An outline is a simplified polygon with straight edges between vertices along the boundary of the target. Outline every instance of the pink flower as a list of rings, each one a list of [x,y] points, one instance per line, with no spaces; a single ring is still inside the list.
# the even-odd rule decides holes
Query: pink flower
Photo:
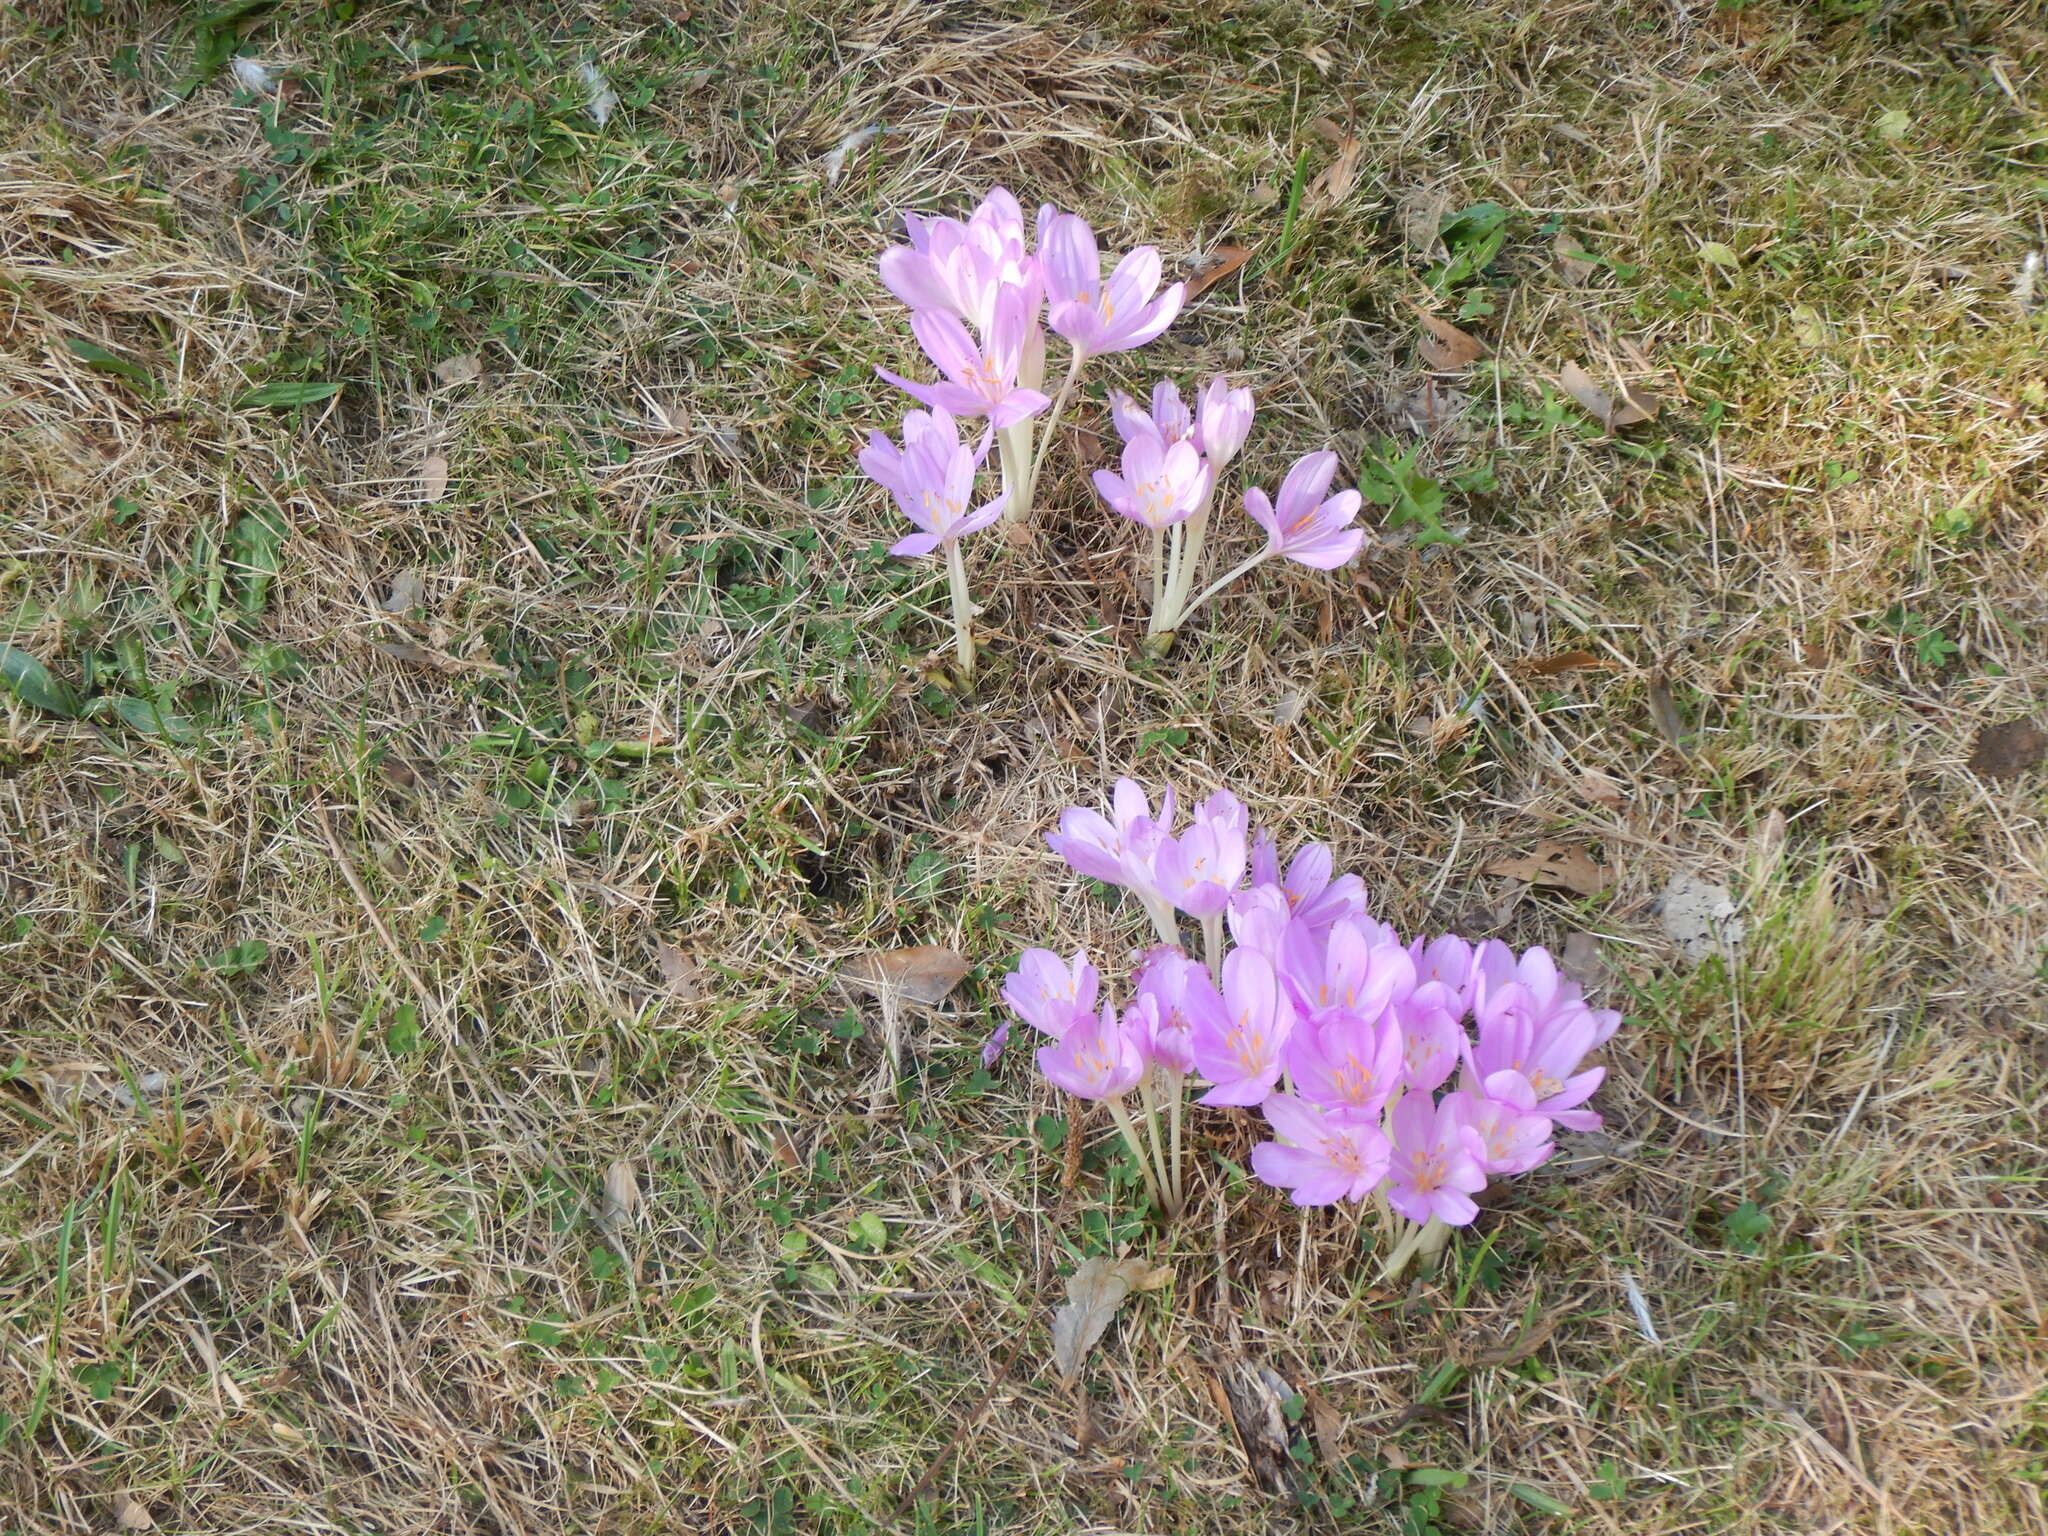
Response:
[[[1460,1012],[1454,1009],[1449,993],[1437,983],[1416,987],[1395,1009],[1403,1045],[1403,1079],[1410,1088],[1422,1094],[1431,1093],[1450,1077],[1470,1043],[1459,1025]]]
[[[1142,433],[1127,443],[1122,456],[1121,475],[1105,469],[1095,470],[1092,481],[1106,502],[1122,516],[1157,530],[1186,520],[1204,503],[1213,485],[1213,477],[1194,446],[1185,440],[1167,444],[1156,434]]]
[[[1046,835],[1047,845],[1081,875],[1118,887],[1127,884],[1124,857],[1126,838],[1143,823],[1149,828],[1152,824],[1150,801],[1141,787],[1129,779],[1118,779],[1113,792],[1113,822],[1092,809],[1074,806],[1061,814],[1058,833]],[[1161,818],[1170,822],[1174,811],[1173,791],[1169,788],[1162,799]]]
[[[1503,1071],[1488,1076],[1482,1086],[1475,1086],[1469,1072],[1461,1089],[1445,1096],[1444,1105],[1455,1105],[1463,1124],[1476,1136],[1477,1144],[1471,1148],[1488,1174],[1519,1174],[1537,1167],[1553,1153],[1550,1119],[1535,1112],[1536,1095],[1527,1080],[1518,1073]]]
[[[1402,1215],[1420,1224],[1434,1218],[1453,1226],[1469,1224],[1478,1212],[1471,1196],[1486,1188],[1487,1176],[1473,1148],[1478,1139],[1465,1124],[1457,1106],[1448,1103],[1433,1105],[1427,1093],[1407,1093],[1395,1107],[1391,1114],[1392,1150],[1388,1202]]]
[[[912,315],[912,329],[922,347],[946,378],[938,384],[920,384],[880,367],[877,374],[924,403],[963,416],[988,415],[991,427],[999,430],[1042,411],[1051,403],[1047,395],[1018,383],[1028,334],[1037,322],[1028,314],[1026,294],[1005,289],[995,301],[993,318],[980,345],[956,316],[942,310],[921,310]]]
[[[1458,1013],[1462,1014],[1469,1003],[1476,959],[1474,946],[1456,935],[1444,935],[1432,940],[1417,937],[1409,948],[1416,967],[1418,984],[1439,983],[1456,999]]]
[[[1236,455],[1248,436],[1254,413],[1253,395],[1249,388],[1231,389],[1226,376],[1218,375],[1205,384],[1197,395],[1195,440],[1213,471],[1220,472]]]
[[[1282,890],[1295,917],[1317,932],[1326,932],[1341,918],[1363,923],[1368,913],[1364,883],[1355,875],[1332,876],[1333,854],[1327,845],[1313,843],[1304,845],[1291,860],[1284,878],[1278,872],[1277,849],[1269,833],[1260,832],[1251,853],[1250,878],[1254,884],[1275,884]]]
[[[1550,1014],[1537,1016],[1527,1003],[1529,994],[1513,984],[1494,994],[1482,994],[1475,1004],[1476,1039],[1469,1049],[1472,1068],[1486,1081],[1502,1071],[1517,1073],[1527,1079],[1535,1096],[1535,1108],[1558,1124],[1575,1131],[1597,1130],[1602,1120],[1597,1112],[1580,1108],[1605,1078],[1604,1066],[1580,1072],[1581,1062],[1602,1040],[1603,1021],[1590,1008],[1575,1000]]]
[[[994,187],[968,220],[905,215],[910,246],[891,248],[879,261],[882,280],[914,313],[929,310],[950,314],[985,334],[993,323],[998,299],[1006,289],[1021,293],[1034,327],[1042,299],[1042,282],[1036,262],[1027,252],[1021,207],[1006,190]]]
[[[874,432],[858,459],[865,473],[892,493],[899,507],[920,530],[892,545],[889,553],[900,556],[922,555],[989,525],[1001,514],[1006,498],[1002,494],[969,513],[967,509],[976,473],[988,450],[987,438],[975,448],[960,443],[956,420],[941,408],[928,413],[913,411],[906,415],[903,428],[904,446],[900,451],[885,435]]]
[[[1078,1017],[1062,1038],[1035,1053],[1040,1071],[1056,1086],[1077,1097],[1092,1100],[1120,1098],[1139,1082],[1145,1072],[1145,1061],[1136,1041],[1132,1039],[1108,1003],[1103,1004],[1098,1018]]]
[[[1246,808],[1231,794],[1219,791],[1194,809],[1189,828],[1177,837],[1161,836],[1151,866],[1158,891],[1177,909],[1197,918],[1221,914],[1242,881],[1246,865],[1248,818]]]
[[[1285,952],[1288,931],[1293,919],[1285,892],[1275,883],[1255,883],[1235,893],[1226,908],[1227,924],[1233,941],[1237,946],[1258,952],[1277,963]]]
[[[1379,1113],[1402,1080],[1402,1037],[1396,1021],[1390,1017],[1372,1018],[1337,1010],[1313,1024],[1304,1021],[1290,1034],[1283,1058],[1296,1093],[1342,1119],[1377,1124]]]
[[[1313,1206],[1362,1201],[1382,1182],[1389,1166],[1390,1149],[1386,1138],[1375,1126],[1331,1117],[1315,1106],[1282,1092],[1265,1099],[1261,1109],[1278,1140],[1258,1143],[1251,1152],[1252,1171],[1267,1184],[1289,1191],[1295,1205]]]
[[[1040,214],[1038,258],[1045,280],[1051,328],[1069,340],[1079,355],[1090,356],[1132,349],[1154,339],[1176,318],[1184,298],[1184,285],[1178,283],[1160,292],[1162,264],[1155,248],[1142,246],[1125,255],[1106,282],[1102,277],[1095,233],[1083,219],[1047,209]]]
[[[1191,1037],[1197,1021],[1220,1032],[1228,1026],[1225,1005],[1206,966],[1175,950],[1160,947],[1138,977],[1134,988],[1140,1000],[1151,1000],[1157,1011],[1146,1049],[1152,1062],[1182,1074],[1194,1070]]]
[[[1396,1003],[1406,999],[1414,987],[1413,962],[1398,944],[1385,942],[1352,919],[1335,922],[1320,948],[1290,946],[1285,950],[1284,981],[1299,1010],[1319,1019],[1335,1011],[1376,1021]],[[1297,921],[1295,928],[1306,932],[1306,926]]]
[[[1282,1067],[1281,1053],[1296,1019],[1282,991],[1270,960],[1252,950],[1236,949],[1225,960],[1223,970],[1223,1016],[1217,1019],[1194,1018],[1190,1043],[1197,1067],[1215,1086],[1199,1101],[1205,1104],[1245,1106],[1261,1102],[1277,1083]]]
[[[1253,486],[1244,492],[1245,511],[1268,532],[1268,553],[1281,555],[1311,568],[1326,570],[1342,566],[1355,557],[1363,545],[1364,532],[1347,527],[1358,513],[1363,498],[1354,488],[1324,499],[1337,468],[1336,454],[1327,450],[1302,457],[1290,470],[1281,486],[1277,511],[1263,490]]]
[[[1138,406],[1131,396],[1120,391],[1112,391],[1109,397],[1113,422],[1120,437],[1127,444],[1144,435],[1154,435],[1167,445],[1191,439],[1195,432],[1195,419],[1183,401],[1176,385],[1170,380],[1161,379],[1154,387],[1149,414]]]
[[[1069,961],[1044,948],[1030,948],[1021,955],[1017,969],[1005,976],[1000,995],[1006,1006],[1022,1021],[1054,1039],[1062,1038],[1077,1017],[1091,1017],[1096,1007],[1100,977],[1083,950],[1077,950]]]

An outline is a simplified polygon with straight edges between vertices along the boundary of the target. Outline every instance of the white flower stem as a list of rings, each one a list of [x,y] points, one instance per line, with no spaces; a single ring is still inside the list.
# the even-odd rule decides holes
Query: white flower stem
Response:
[[[1151,580],[1153,623],[1155,633],[1158,618],[1169,578],[1164,529],[1152,528],[1151,533]]]
[[[1410,1230],[1402,1241],[1389,1256],[1382,1271],[1381,1283],[1389,1283],[1399,1278],[1426,1244],[1433,1244],[1433,1251],[1440,1252],[1449,1235],[1449,1227],[1439,1219],[1433,1217],[1424,1225],[1409,1224]]]
[[[1195,513],[1175,530],[1180,540],[1163,604],[1156,608],[1152,630],[1154,634],[1177,631],[1184,617],[1187,596],[1199,570],[1213,498],[1213,491]]]
[[[1176,1213],[1185,1207],[1185,1186],[1182,1131],[1185,1096],[1185,1073],[1170,1068],[1165,1071],[1165,1079],[1170,1097],[1168,1107],[1170,1150],[1169,1166],[1173,1205]]]
[[[1169,1219],[1179,1215],[1179,1201],[1166,1164],[1165,1141],[1162,1135],[1153,1088],[1153,1074],[1149,1068],[1139,1084],[1145,1117],[1147,1137],[1153,1167],[1157,1176],[1157,1186],[1162,1193],[1161,1209]]]
[[[1269,547],[1263,548],[1229,571],[1182,608],[1177,616],[1178,620],[1183,623],[1218,593],[1266,559],[1271,552]]]
[[[1215,982],[1220,986],[1222,973],[1224,916],[1221,912],[1202,917],[1205,960]]]
[[[1086,354],[1070,345],[1070,360],[1066,374],[1045,418],[1040,443],[1031,464],[1025,485],[1025,511],[1022,515],[1028,517],[1035,504],[1036,491],[1046,458],[1053,445],[1056,426],[1086,360]]]
[[[1140,895],[1140,899],[1152,921],[1162,942],[1169,947],[1178,948],[1181,941],[1176,917],[1172,908],[1157,899]]]
[[[1029,511],[1026,480],[1031,459],[1033,439],[1033,422],[1027,418],[997,432],[999,462],[1006,499],[1001,521],[1006,525],[1018,523]]]
[[[1164,1203],[1151,1160],[1120,1097],[1105,1102],[1127,1145],[1140,1164],[1150,1198],[1155,1206],[1164,1209]]]
[[[971,682],[975,665],[975,648],[972,636],[973,607],[969,597],[963,556],[958,539],[948,539],[944,546],[951,597],[951,606],[960,679],[963,684]]]

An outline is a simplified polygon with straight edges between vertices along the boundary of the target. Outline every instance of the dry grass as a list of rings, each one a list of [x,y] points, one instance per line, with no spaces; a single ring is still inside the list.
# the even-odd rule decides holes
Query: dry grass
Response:
[[[365,1532],[1197,1530],[2048,1531],[2048,1353],[2042,1304],[2044,770],[1997,778],[1969,766],[1980,729],[2040,707],[2046,375],[2012,283],[2039,224],[2047,36],[2028,18],[1925,5],[1107,5],[986,16],[918,3],[622,4],[424,14],[393,4],[251,14],[240,45],[296,79],[282,108],[186,76],[209,24],[181,7],[54,8],[0,40],[0,439],[6,640],[90,697],[155,701],[173,723],[9,705],[0,750],[0,1529]],[[1106,1140],[1070,1141],[1019,1060],[975,1071],[994,980],[1027,942],[1128,947],[1137,929],[1060,878],[1038,835],[1118,773],[1237,790],[1290,835],[1330,837],[1404,928],[1462,924],[1525,944],[1599,935],[1605,992],[1631,1019],[1611,1049],[1606,1133],[1517,1187],[1414,1291],[1377,1290],[1355,1226],[1241,1185],[1247,1126],[1215,1115],[1194,1214],[1173,1232],[1147,1223]],[[1034,542],[977,551],[991,651],[973,699],[936,687],[941,581],[877,553],[889,519],[849,456],[891,404],[868,366],[908,343],[871,266],[896,209],[967,198],[998,178],[1194,267],[1225,241],[1256,252],[1127,373],[1239,371],[1260,393],[1255,472],[1326,440],[1353,466],[1421,421],[1462,547],[1382,540],[1352,582],[1263,575],[1146,664],[1127,546],[1067,475]],[[1407,300],[1429,301],[1415,212],[1492,199],[1515,214],[1465,378],[1422,374]],[[876,1096],[879,1026],[830,979],[861,950],[951,942],[978,962],[955,1007],[911,1020],[908,1079]],[[1127,1244],[1174,1268],[1171,1290],[1133,1300],[1073,1397],[1044,1365],[1049,1311],[1078,1258]],[[1220,1395],[1253,1362],[1301,1398],[1292,1496],[1255,1487]],[[1736,961],[1686,965],[1660,934],[1655,897],[1681,869],[1732,887],[1750,933]],[[1481,871],[1545,837],[1589,848],[1616,876],[1597,900],[1517,887]],[[1661,395],[1658,420],[1603,439],[1550,382],[1568,361]],[[1361,141],[1357,185],[1282,233],[1290,178],[1336,153],[1318,120]],[[297,379],[347,385],[303,410],[246,404],[252,388]],[[626,99],[602,132],[578,108],[585,56]],[[1557,229],[1611,263],[1576,283],[1554,260]],[[825,153],[874,121],[889,129],[826,185]],[[1578,648],[1608,664],[1542,677],[1529,663]]]

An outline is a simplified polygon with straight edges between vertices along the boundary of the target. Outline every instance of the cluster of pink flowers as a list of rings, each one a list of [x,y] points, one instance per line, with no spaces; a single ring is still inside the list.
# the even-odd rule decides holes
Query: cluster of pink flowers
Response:
[[[1198,392],[1191,412],[1173,381],[1161,379],[1152,392],[1149,413],[1127,394],[1111,393],[1111,418],[1124,445],[1120,473],[1097,469],[1093,481],[1107,505],[1152,531],[1150,634],[1171,635],[1203,604],[1264,560],[1281,556],[1313,569],[1330,570],[1356,559],[1364,543],[1363,531],[1352,526],[1363,500],[1355,488],[1330,494],[1337,467],[1337,455],[1325,449],[1299,458],[1282,482],[1277,501],[1256,485],[1243,490],[1243,508],[1265,533],[1265,544],[1198,594],[1193,594],[1219,477],[1249,437],[1254,414],[1252,393],[1217,375]]]
[[[1020,523],[1029,517],[1059,417],[1090,358],[1139,348],[1162,333],[1181,311],[1185,285],[1162,286],[1162,259],[1152,246],[1131,250],[1104,276],[1095,233],[1082,217],[1044,205],[1028,238],[1024,211],[1014,196],[998,187],[965,219],[906,215],[907,242],[880,257],[881,280],[911,311],[910,329],[940,377],[927,384],[881,368],[879,374],[928,408],[904,419],[901,447],[876,431],[859,461],[869,476],[887,489],[917,530],[891,548],[898,555],[944,554],[951,588],[958,670],[971,678],[975,657],[961,538],[996,521]],[[1219,477],[1246,442],[1254,417],[1252,393],[1217,376],[1202,388],[1191,411],[1171,380],[1156,384],[1148,411],[1122,392],[1111,392],[1111,417],[1123,443],[1120,471],[1097,470],[1093,482],[1112,510],[1150,530],[1151,635],[1169,636],[1210,598],[1267,558],[1283,557],[1322,571],[1348,563],[1362,547],[1357,490],[1329,491],[1338,466],[1334,452],[1311,453],[1294,464],[1274,498],[1255,486],[1243,490],[1243,507],[1266,535],[1262,547],[1198,594],[1194,590]],[[1045,393],[1048,331],[1067,342],[1067,366],[1056,393]],[[993,446],[1003,488],[977,507],[972,483]],[[978,443],[962,442],[960,422],[986,419]]]
[[[1119,780],[1108,817],[1083,807],[1067,810],[1047,844],[1081,874],[1131,892],[1150,916],[1162,942],[1144,959],[1121,1011],[1103,993],[1101,975],[1086,955],[1027,950],[1001,990],[1009,1012],[1046,1038],[1036,1063],[1051,1083],[1080,1098],[1107,1102],[1169,1212],[1182,1200],[1180,1106],[1186,1081],[1207,1084],[1201,1105],[1259,1107],[1272,1135],[1251,1153],[1254,1174],[1306,1206],[1377,1198],[1414,1223],[1454,1227],[1474,1220],[1476,1196],[1491,1179],[1529,1171],[1551,1155],[1553,1127],[1593,1130],[1600,1119],[1586,1104],[1605,1074],[1584,1060],[1616,1031],[1620,1014],[1591,1007],[1540,946],[1518,954],[1496,940],[1475,944],[1453,935],[1405,941],[1371,915],[1358,877],[1334,874],[1331,850],[1311,843],[1282,867],[1272,837],[1251,831],[1246,807],[1227,792],[1203,800],[1179,829],[1171,789],[1156,813],[1141,787]],[[1202,959],[1194,959],[1179,941],[1182,915],[1202,925]],[[1135,1091],[1144,1111],[1142,1130],[1123,1103]],[[984,1054],[992,1062],[1009,1030],[1006,1021]],[[1157,1128],[1162,1100],[1170,1123],[1170,1149]]]
[[[888,489],[919,531],[892,548],[899,555],[944,551],[952,584],[957,650],[962,674],[973,673],[972,616],[957,540],[1000,517],[1016,523],[1028,517],[1054,425],[1088,358],[1138,348],[1164,331],[1181,309],[1184,285],[1161,288],[1162,260],[1151,246],[1130,251],[1104,278],[1094,230],[1079,216],[1042,206],[1029,242],[1023,210],[1011,193],[995,187],[966,220],[905,215],[909,244],[888,250],[879,262],[883,282],[911,310],[911,330],[941,378],[924,384],[881,368],[879,374],[928,407],[930,414],[910,412],[901,451],[877,432],[860,458],[867,473]],[[998,451],[1003,491],[970,514],[971,483],[993,441]],[[1068,343],[1068,367],[1057,397],[1043,392],[1048,327]],[[970,450],[959,442],[960,418],[987,418],[982,440]],[[935,444],[936,452],[919,455],[911,447],[913,433]],[[967,463],[964,483],[956,466]]]

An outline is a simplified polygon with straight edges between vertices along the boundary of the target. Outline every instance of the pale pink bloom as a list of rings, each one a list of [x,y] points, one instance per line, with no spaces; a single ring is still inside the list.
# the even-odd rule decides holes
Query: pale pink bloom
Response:
[[[1065,1034],[1076,1016],[1092,1016],[1096,1007],[1100,978],[1084,950],[1077,950],[1070,959],[1064,959],[1048,949],[1032,948],[1022,953],[1017,968],[1005,977],[1000,990],[1002,1001],[1022,1021],[1056,1040]]]
[[[1275,884],[1281,889],[1295,917],[1313,929],[1325,933],[1340,918],[1362,923],[1367,917],[1367,898],[1363,882],[1354,874],[1333,877],[1333,854],[1327,845],[1312,843],[1303,846],[1290,862],[1284,878],[1279,874],[1277,849],[1269,833],[1261,831],[1254,842],[1250,862],[1250,879],[1253,884]]]
[[[1050,404],[1049,397],[1018,382],[1029,332],[1036,323],[1027,313],[1025,295],[1007,290],[996,301],[992,323],[979,344],[958,317],[941,310],[920,310],[912,315],[912,329],[922,347],[946,378],[936,384],[921,384],[886,369],[877,368],[878,375],[925,403],[961,416],[988,415],[991,427],[999,430],[1038,413]]]
[[[1459,1022],[1461,1016],[1447,990],[1436,982],[1417,987],[1394,1008],[1403,1044],[1403,1074],[1405,1083],[1418,1093],[1429,1094],[1450,1078],[1470,1043]]]
[[[1475,947],[1461,937],[1446,934],[1432,940],[1417,937],[1409,947],[1416,966],[1418,984],[1439,983],[1456,999],[1457,1010],[1461,1015],[1469,1004],[1476,962]]]
[[[1398,944],[1385,942],[1354,920],[1344,919],[1335,922],[1321,946],[1288,946],[1284,951],[1283,980],[1300,1011],[1317,1018],[1339,1011],[1376,1021],[1395,1004],[1406,999],[1415,986],[1412,958]],[[1295,931],[1306,931],[1306,925],[1296,922]]]
[[[1545,948],[1536,945],[1518,956],[1498,940],[1483,943],[1475,955],[1470,996],[1475,1013],[1510,1009],[1536,1023],[1539,1034],[1548,1027],[1546,1021],[1586,1009],[1592,1013],[1595,1027],[1594,1046],[1605,1043],[1618,1027],[1622,1016],[1617,1011],[1589,1009],[1578,984],[1562,974]]]
[[[1226,909],[1226,921],[1233,941],[1237,946],[1261,953],[1277,964],[1283,954],[1288,930],[1293,918],[1286,894],[1276,883],[1255,883],[1234,893]]]
[[[1538,1111],[1565,1128],[1581,1132],[1597,1129],[1601,1122],[1598,1112],[1580,1108],[1604,1081],[1605,1067],[1579,1070],[1584,1059],[1603,1038],[1604,1022],[1581,1002],[1573,1002],[1540,1019],[1517,1005],[1529,995],[1512,984],[1498,994],[1482,995],[1475,1005],[1476,1038],[1470,1047],[1472,1068],[1485,1080],[1502,1071],[1520,1073],[1531,1085]]]
[[[1226,377],[1218,374],[1198,392],[1195,418],[1194,439],[1213,471],[1219,472],[1235,457],[1248,436],[1254,414],[1253,396],[1249,388],[1231,388]]]
[[[899,450],[884,434],[874,432],[858,459],[865,473],[891,491],[899,507],[920,531],[891,545],[890,553],[901,556],[923,555],[994,522],[1007,501],[1004,493],[970,512],[973,481],[989,447],[985,437],[977,448],[960,443],[955,418],[940,408],[929,413],[913,411],[905,415],[903,448]]]
[[[1102,278],[1096,237],[1089,225],[1078,216],[1044,210],[1039,219],[1038,261],[1045,280],[1049,322],[1083,357],[1133,349],[1160,335],[1178,314],[1184,298],[1184,284],[1175,284],[1160,292],[1162,265],[1156,249],[1142,246],[1125,255],[1107,280]]]
[[[1473,1148],[1479,1139],[1464,1123],[1457,1106],[1433,1105],[1428,1094],[1411,1092],[1403,1096],[1392,1111],[1389,1202],[1398,1213],[1420,1224],[1434,1218],[1452,1226],[1469,1224],[1478,1213],[1471,1196],[1486,1188],[1487,1174]]]
[[[1117,887],[1131,885],[1125,861],[1126,841],[1135,833],[1146,839],[1156,835],[1149,799],[1142,788],[1127,778],[1117,780],[1112,796],[1113,821],[1086,807],[1073,807],[1062,813],[1057,833],[1047,835],[1046,844],[1080,874]],[[1170,825],[1174,815],[1174,795],[1170,786],[1163,794],[1159,820]],[[1150,880],[1141,863],[1140,873]]]
[[[1355,488],[1326,496],[1337,467],[1337,455],[1327,450],[1302,457],[1290,470],[1280,488],[1277,509],[1264,491],[1254,486],[1244,491],[1244,509],[1268,534],[1268,551],[1312,568],[1326,570],[1345,565],[1357,555],[1363,544],[1363,531],[1348,526],[1356,517],[1363,499]]]
[[[1336,1010],[1314,1023],[1303,1020],[1290,1035],[1284,1053],[1285,1066],[1296,1093],[1340,1118],[1377,1123],[1377,1116],[1402,1080],[1402,1035],[1392,1016],[1368,1017]]]
[[[1192,439],[1196,429],[1195,419],[1184,402],[1176,385],[1170,380],[1162,379],[1153,388],[1149,414],[1129,395],[1121,391],[1112,391],[1109,396],[1113,423],[1125,444],[1147,434],[1156,436],[1167,445]]]
[[[914,312],[930,310],[948,313],[983,333],[992,325],[997,301],[1005,290],[1021,293],[1034,326],[1042,299],[1042,282],[1036,262],[1027,251],[1021,208],[1007,191],[995,187],[967,221],[907,214],[904,219],[911,244],[886,251],[880,262],[881,276],[890,290]]]
[[[1268,1185],[1290,1191],[1293,1203],[1306,1207],[1364,1200],[1385,1178],[1391,1153],[1386,1137],[1373,1125],[1327,1115],[1321,1108],[1280,1092],[1264,1100],[1262,1110],[1278,1140],[1256,1144],[1250,1153],[1253,1172]]]
[[[1144,433],[1132,439],[1123,450],[1120,474],[1102,468],[1093,472],[1093,483],[1106,502],[1121,515],[1156,530],[1187,520],[1204,502],[1213,487],[1213,476],[1194,446],[1185,440],[1166,445],[1156,434]]]
[[[1141,1080],[1147,1065],[1136,1041],[1131,1038],[1107,1001],[1096,1018],[1079,1017],[1057,1042],[1036,1052],[1036,1062],[1047,1080],[1076,1097],[1092,1100],[1120,1098]]]
[[[1503,1071],[1488,1076],[1480,1086],[1468,1072],[1460,1089],[1445,1096],[1443,1105],[1455,1105],[1460,1118],[1478,1140],[1471,1148],[1488,1174],[1519,1174],[1537,1167],[1553,1153],[1550,1119],[1535,1111],[1536,1095],[1528,1080],[1517,1072]]]
[[[1207,967],[1178,951],[1161,946],[1136,979],[1135,990],[1140,999],[1150,999],[1156,1007],[1155,1021],[1146,1047],[1151,1061],[1182,1074],[1194,1070],[1191,1039],[1197,1020],[1219,1031],[1228,1026],[1223,1002]]]
[[[1247,854],[1248,814],[1241,801],[1221,790],[1194,808],[1190,826],[1176,837],[1161,836],[1153,856],[1152,867],[1156,888],[1176,909],[1198,918],[1222,913],[1243,879]]]
[[[1223,1016],[1219,1019],[1194,1018],[1190,1044],[1197,1067],[1215,1086],[1199,1101],[1205,1104],[1246,1106],[1261,1102],[1274,1088],[1283,1066],[1281,1054],[1296,1020],[1270,961],[1254,951],[1237,948],[1225,959],[1222,978]]]

